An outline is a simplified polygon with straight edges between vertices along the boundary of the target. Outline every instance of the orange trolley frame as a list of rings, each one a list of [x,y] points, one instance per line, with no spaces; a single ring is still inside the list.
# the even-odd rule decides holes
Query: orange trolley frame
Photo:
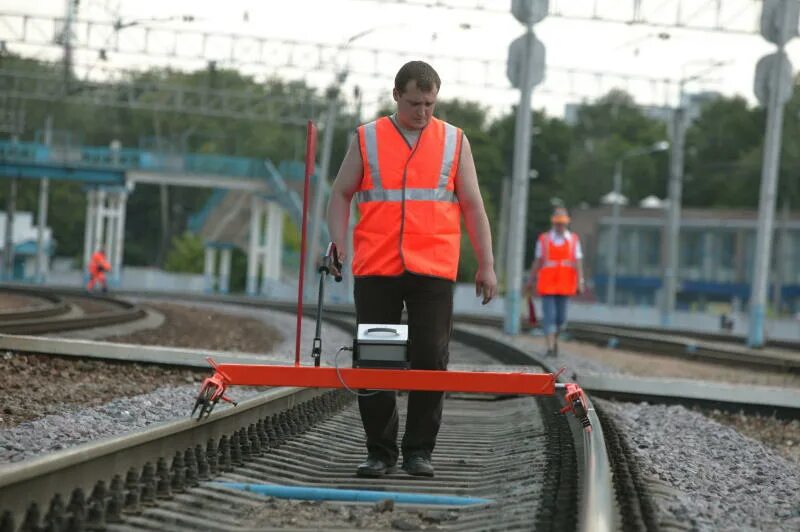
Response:
[[[314,170],[316,131],[313,123],[308,121],[301,250],[301,263],[298,299],[295,365],[217,364],[211,358],[207,359],[215,371],[214,375],[204,380],[191,415],[200,409],[198,420],[208,416],[219,400],[236,403],[225,395],[228,386],[235,385],[258,386],[287,386],[312,388],[425,391],[548,396],[554,396],[557,388],[564,388],[566,405],[561,412],[572,411],[587,430],[591,430],[586,410],[586,400],[582,390],[575,384],[556,384],[559,373],[495,372],[322,367],[300,365],[300,343],[303,291],[303,266],[305,261],[307,205],[310,177]],[[329,246],[328,253],[320,270],[323,276],[329,273],[328,265],[337,258],[334,246]],[[317,317],[318,324],[321,318],[322,301],[320,300]],[[321,345],[320,339],[315,337],[315,345]],[[320,282],[320,299],[324,284]]]

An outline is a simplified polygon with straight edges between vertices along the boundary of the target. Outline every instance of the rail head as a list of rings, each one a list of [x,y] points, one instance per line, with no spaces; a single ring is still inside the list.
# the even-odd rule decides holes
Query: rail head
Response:
[[[579,500],[578,530],[582,532],[604,532],[618,529],[620,521],[619,511],[615,500],[612,470],[600,421],[590,399],[586,396],[587,412],[592,428],[589,432],[585,431],[575,416],[567,416],[578,454]],[[500,338],[489,338],[456,326],[452,337],[487,350],[493,349],[503,362],[511,364],[537,364],[554,375],[560,370],[540,356],[524,351],[513,344]]]

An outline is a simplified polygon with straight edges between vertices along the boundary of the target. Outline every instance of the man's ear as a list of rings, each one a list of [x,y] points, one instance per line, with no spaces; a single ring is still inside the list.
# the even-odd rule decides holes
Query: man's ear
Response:
[[[398,102],[401,95],[397,89],[398,88],[394,88],[393,91],[393,98],[395,102]]]

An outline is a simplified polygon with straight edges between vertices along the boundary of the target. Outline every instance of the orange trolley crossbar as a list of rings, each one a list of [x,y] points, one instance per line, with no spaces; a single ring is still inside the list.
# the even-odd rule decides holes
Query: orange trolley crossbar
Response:
[[[320,388],[345,388],[379,390],[434,391],[498,394],[549,395],[555,394],[555,376],[550,373],[497,372],[351,368],[234,364],[218,364],[216,368],[228,385],[269,386],[290,386]]]

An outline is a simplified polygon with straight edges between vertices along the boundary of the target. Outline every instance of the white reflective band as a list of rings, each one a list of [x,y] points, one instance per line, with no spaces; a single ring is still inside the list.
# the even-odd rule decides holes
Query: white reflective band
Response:
[[[367,159],[374,189],[382,189],[382,184],[378,162],[378,154],[376,121],[372,121],[364,126],[364,136]]]
[[[452,167],[454,163],[456,151],[458,129],[452,125],[445,122],[445,134],[443,155],[442,164],[440,172],[439,187],[443,189],[447,186]]]
[[[439,189],[417,188],[405,189],[405,199],[408,201],[432,201],[450,203],[457,203],[458,200],[453,191]],[[399,202],[403,201],[403,189],[373,189],[369,190],[356,192],[356,199],[357,203],[374,202],[378,201],[385,202]]]
[[[545,260],[542,267],[554,267],[561,266],[574,267],[576,266],[576,262],[572,260]]]

